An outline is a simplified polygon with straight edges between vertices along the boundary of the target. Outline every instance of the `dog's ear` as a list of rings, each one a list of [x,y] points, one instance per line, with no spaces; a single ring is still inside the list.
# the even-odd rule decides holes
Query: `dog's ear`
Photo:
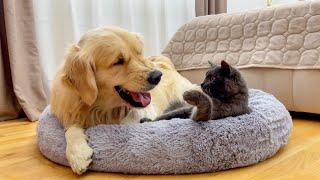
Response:
[[[81,53],[80,47],[77,45],[72,45],[67,52],[66,57],[64,69],[64,73],[65,79],[73,88],[75,88],[78,93],[78,94],[83,102],[90,106],[94,103],[97,97],[98,91],[95,79],[94,70],[95,66],[92,60],[92,57],[90,57]]]

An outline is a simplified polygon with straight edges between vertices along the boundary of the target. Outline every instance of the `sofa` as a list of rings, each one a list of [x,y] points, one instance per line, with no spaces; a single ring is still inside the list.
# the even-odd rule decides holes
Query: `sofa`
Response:
[[[245,78],[249,87],[254,88],[261,89],[274,95],[291,111],[314,113],[320,114],[320,0],[307,1],[290,4],[269,7],[265,9],[238,13],[212,15],[196,17],[182,26],[174,35],[163,51],[163,55],[171,58],[178,71],[193,82],[198,83],[202,81],[205,73],[209,67],[208,61],[219,64],[221,60],[225,60],[240,70]]]

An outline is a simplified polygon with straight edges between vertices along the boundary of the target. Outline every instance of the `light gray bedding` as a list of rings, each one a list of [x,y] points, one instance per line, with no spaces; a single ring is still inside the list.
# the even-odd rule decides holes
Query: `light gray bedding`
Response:
[[[126,125],[100,125],[95,127],[89,128],[86,132],[89,138],[89,144],[94,149],[93,162],[90,167],[91,170],[109,172],[118,172],[132,174],[177,174],[210,172],[245,166],[251,165],[264,160],[272,156],[282,147],[287,144],[290,133],[292,129],[292,119],[285,107],[273,96],[259,90],[250,89],[249,107],[254,111],[249,114],[217,120],[212,120],[204,122],[197,122],[187,119],[176,119],[169,121],[161,121],[149,123]],[[64,130],[50,110],[48,106],[40,118],[37,130],[37,137],[40,150],[45,157],[57,163],[68,166],[68,163],[65,157],[65,152],[66,144],[64,136]]]

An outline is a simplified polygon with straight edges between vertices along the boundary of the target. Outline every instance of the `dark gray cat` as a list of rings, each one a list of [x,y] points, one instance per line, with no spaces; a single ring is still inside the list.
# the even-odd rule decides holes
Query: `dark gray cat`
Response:
[[[169,120],[173,118],[190,118],[197,121],[201,121],[212,120],[226,117],[231,116],[236,116],[247,113],[252,112],[248,106],[248,89],[245,81],[242,77],[239,71],[232,67],[226,62],[222,61],[220,66],[216,66],[211,64],[211,68],[206,74],[206,76],[201,86],[202,91],[198,90],[194,90],[186,91],[183,95],[183,97],[186,102],[172,102],[170,106],[165,110],[164,114],[156,118],[154,121],[163,120]],[[153,121],[147,118],[144,118],[140,120],[141,123],[146,122]]]

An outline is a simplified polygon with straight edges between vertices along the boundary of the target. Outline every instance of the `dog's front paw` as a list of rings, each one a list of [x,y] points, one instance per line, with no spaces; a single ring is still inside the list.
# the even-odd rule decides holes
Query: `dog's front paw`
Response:
[[[151,122],[152,122],[152,120],[148,118],[142,118],[141,120],[140,118],[140,123]]]
[[[196,105],[195,106],[199,104],[199,102],[202,98],[203,94],[204,93],[198,90],[190,90],[185,92],[184,91],[183,97],[186,102],[192,105]]]
[[[93,150],[90,148],[86,142],[82,142],[84,143],[74,144],[73,146],[69,147],[67,147],[66,151],[66,155],[69,163],[73,171],[74,172],[79,175],[83,174],[88,168],[92,160],[91,158],[93,154]]]

